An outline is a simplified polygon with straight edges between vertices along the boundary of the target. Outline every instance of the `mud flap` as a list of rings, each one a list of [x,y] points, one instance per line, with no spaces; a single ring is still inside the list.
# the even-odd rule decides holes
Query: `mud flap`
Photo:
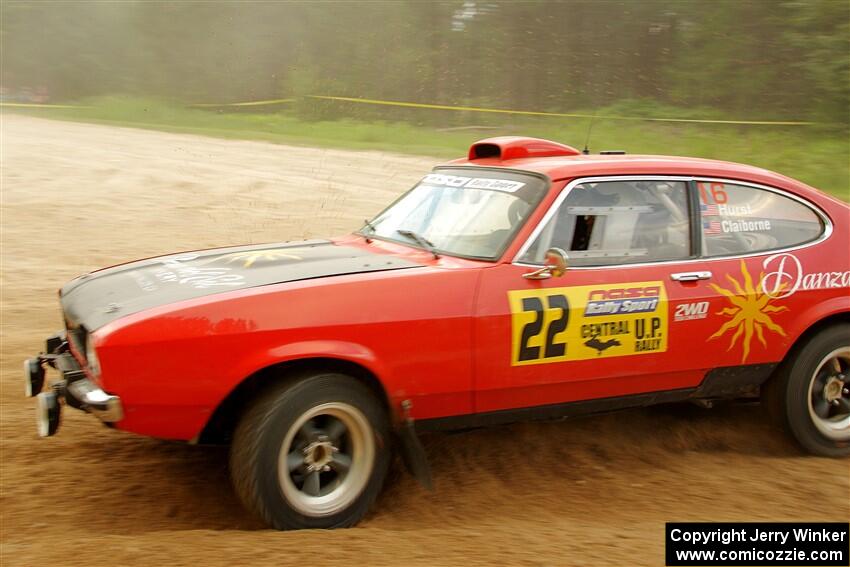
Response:
[[[410,416],[410,408],[412,405],[408,399],[401,403],[404,414],[404,419],[399,431],[400,444],[402,458],[407,469],[421,485],[429,491],[433,490],[432,476],[429,463],[424,448],[415,431],[414,421]]]

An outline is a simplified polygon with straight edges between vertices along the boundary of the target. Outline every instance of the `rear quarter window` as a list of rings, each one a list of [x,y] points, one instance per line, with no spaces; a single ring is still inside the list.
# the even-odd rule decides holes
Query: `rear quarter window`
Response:
[[[795,199],[767,189],[725,182],[707,181],[697,181],[700,206],[699,214],[703,236],[703,255],[709,257],[735,255],[786,248],[804,244],[815,240],[823,234],[825,227],[821,217],[809,206]]]

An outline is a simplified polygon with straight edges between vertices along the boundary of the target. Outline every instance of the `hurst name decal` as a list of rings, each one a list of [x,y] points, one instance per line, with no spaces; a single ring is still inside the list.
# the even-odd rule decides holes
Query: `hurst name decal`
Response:
[[[663,352],[667,350],[668,320],[667,295],[662,281],[510,291],[508,297],[512,315],[512,365],[520,365],[634,355]]]

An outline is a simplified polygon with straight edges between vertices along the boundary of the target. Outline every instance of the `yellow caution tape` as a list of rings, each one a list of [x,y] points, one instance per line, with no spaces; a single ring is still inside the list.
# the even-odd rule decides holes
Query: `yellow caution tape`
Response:
[[[22,103],[0,102],[0,107],[9,107],[32,108],[91,108],[90,106],[76,105],[47,104],[33,103]]]
[[[619,120],[690,123],[756,125],[806,126],[818,124],[816,122],[798,121],[754,121],[718,120],[636,117],[564,113],[499,109],[418,103],[357,98],[313,95],[307,95],[307,98],[380,105],[447,110],[538,116],[588,118]]]
[[[279,99],[255,101],[230,103],[201,103],[189,105],[195,107],[223,107],[227,106],[238,107],[259,106],[294,102],[296,100],[292,98],[285,99]]]
[[[817,122],[805,121],[761,121],[664,118],[608,115],[600,115],[573,113],[564,113],[488,108],[395,101],[359,98],[316,95],[305,95],[305,98],[366,104],[414,108],[505,114],[533,116],[539,116],[615,120],[708,124],[751,125],[796,126],[808,126],[821,124]],[[296,98],[285,98],[268,100],[225,103],[200,103],[189,105],[193,107],[205,108],[226,107],[248,107],[281,104],[295,102]],[[73,105],[0,102],[0,107],[41,108],[91,108],[91,106]]]

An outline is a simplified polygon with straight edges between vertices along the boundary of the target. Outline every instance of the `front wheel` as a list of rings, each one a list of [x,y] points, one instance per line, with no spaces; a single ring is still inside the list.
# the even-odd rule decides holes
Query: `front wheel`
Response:
[[[276,529],[325,528],[348,527],[359,521],[366,513],[380,492],[390,461],[389,433],[386,412],[371,391],[352,377],[338,374],[317,374],[279,386],[257,401],[238,425],[231,450],[231,474],[236,491],[245,505]]]
[[[850,455],[850,324],[837,324],[822,330],[797,349],[790,359],[783,364],[767,386],[765,397],[771,413],[795,438],[805,449],[814,454],[833,457]]]

